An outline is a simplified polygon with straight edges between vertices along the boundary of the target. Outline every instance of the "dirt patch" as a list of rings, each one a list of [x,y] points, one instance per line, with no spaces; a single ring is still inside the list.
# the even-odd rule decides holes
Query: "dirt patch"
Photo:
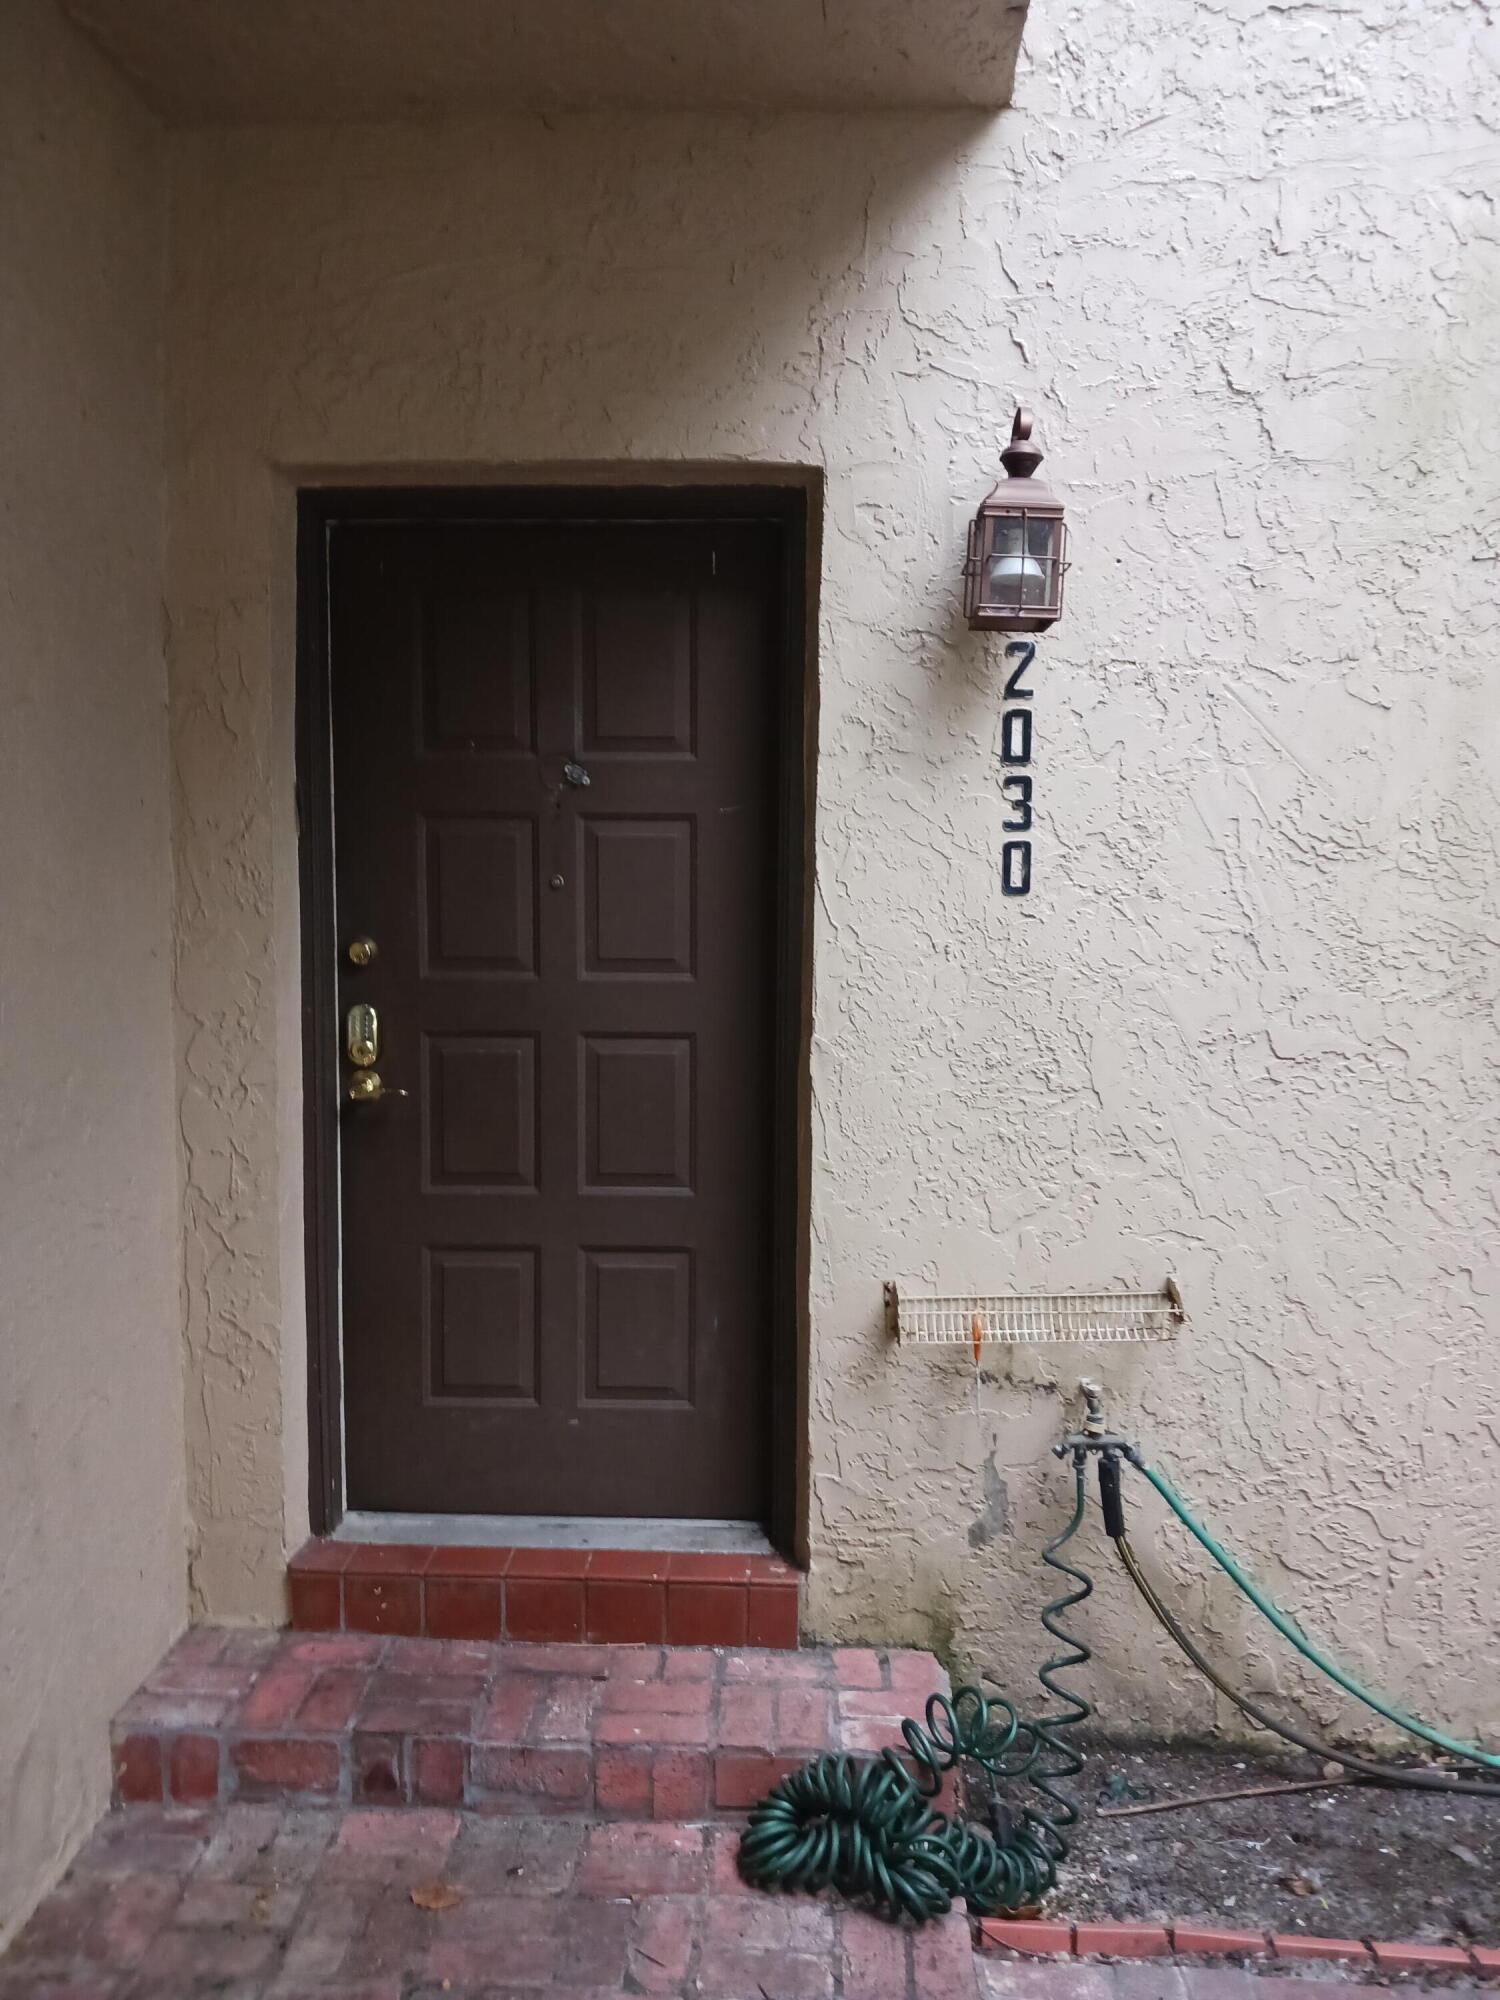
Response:
[[[1075,1793],[1085,1811],[1048,1910],[1077,1919],[1204,1919],[1229,1927],[1338,1937],[1500,1946],[1500,1802],[1360,1785],[1211,1804],[1123,1818],[1099,1817],[1098,1806],[1154,1801],[1321,1774],[1311,1758],[1282,1758],[1211,1747],[1092,1744]]]

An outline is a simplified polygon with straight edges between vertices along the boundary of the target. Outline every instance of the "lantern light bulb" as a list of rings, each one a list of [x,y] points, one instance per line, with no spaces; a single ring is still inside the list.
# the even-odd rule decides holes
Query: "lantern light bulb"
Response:
[[[992,603],[1034,605],[1047,601],[1047,575],[1044,566],[1033,557],[1012,552],[992,555],[985,566],[985,600]]]

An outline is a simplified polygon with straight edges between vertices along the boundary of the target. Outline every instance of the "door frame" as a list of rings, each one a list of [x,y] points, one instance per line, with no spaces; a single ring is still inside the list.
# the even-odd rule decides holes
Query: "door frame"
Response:
[[[339,1111],[342,1086],[338,1036],[329,621],[328,539],[335,526],[354,523],[771,522],[778,528],[782,549],[782,619],[776,648],[775,841],[771,1310],[770,1319],[770,1534],[780,1551],[805,1562],[809,1230],[812,853],[817,687],[809,628],[812,506],[807,483],[758,484],[301,487],[297,492],[296,621],[296,801],[301,930],[310,1523],[314,1534],[331,1533],[345,1512],[340,1281]]]

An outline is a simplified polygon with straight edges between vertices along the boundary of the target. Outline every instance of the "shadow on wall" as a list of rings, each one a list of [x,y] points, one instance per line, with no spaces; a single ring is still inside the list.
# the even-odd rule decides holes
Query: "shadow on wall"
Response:
[[[823,434],[865,423],[867,450],[910,456],[917,425],[902,390],[1000,277],[995,248],[965,242],[956,189],[961,163],[995,121],[966,113],[844,117],[569,117],[449,127],[216,133],[185,136],[180,154],[181,276],[179,330],[190,428],[197,399],[214,399],[213,420],[280,463],[753,457],[823,459]],[[942,266],[942,296],[909,303],[905,289]]]

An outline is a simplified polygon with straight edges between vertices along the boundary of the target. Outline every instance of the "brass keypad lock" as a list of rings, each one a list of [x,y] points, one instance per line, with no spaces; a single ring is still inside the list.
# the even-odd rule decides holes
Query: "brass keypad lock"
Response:
[[[359,1003],[349,1009],[346,1027],[346,1047],[349,1060],[358,1068],[369,1069],[377,1062],[379,1055],[379,1027],[375,1008],[367,1003]]]

